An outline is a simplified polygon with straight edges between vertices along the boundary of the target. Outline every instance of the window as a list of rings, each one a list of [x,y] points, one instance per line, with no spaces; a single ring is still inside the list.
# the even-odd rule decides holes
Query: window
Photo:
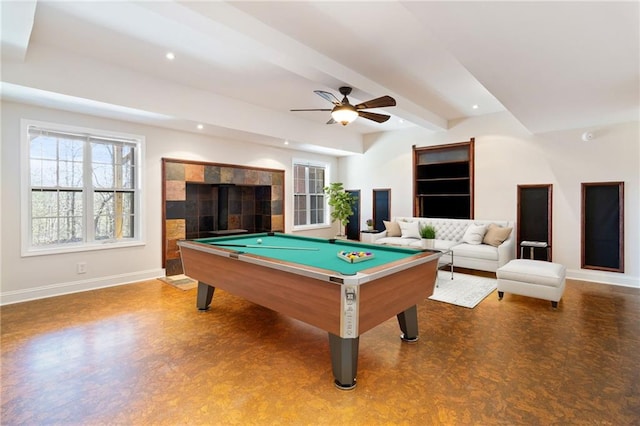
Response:
[[[73,128],[46,123],[39,123],[23,120],[24,190],[23,239],[23,255],[42,254],[112,247],[142,243],[141,221],[142,215],[140,171],[143,137],[129,135],[119,135],[86,129]]]
[[[325,165],[294,162],[294,226],[299,227],[319,225],[327,225],[324,189],[327,170],[327,166]]]

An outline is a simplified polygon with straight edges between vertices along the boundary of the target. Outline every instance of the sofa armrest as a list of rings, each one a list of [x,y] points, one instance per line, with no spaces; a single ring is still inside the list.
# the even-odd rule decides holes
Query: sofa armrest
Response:
[[[387,231],[385,230],[383,231],[378,233],[374,233],[370,234],[370,242],[372,243],[376,243],[377,240],[383,238],[387,236]]]
[[[498,268],[503,266],[515,258],[515,239],[512,235],[500,245],[498,247]]]

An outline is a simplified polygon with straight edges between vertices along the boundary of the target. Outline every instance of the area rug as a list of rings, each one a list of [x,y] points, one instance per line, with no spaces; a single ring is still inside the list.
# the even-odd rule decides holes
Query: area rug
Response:
[[[158,279],[172,286],[184,291],[192,289],[197,287],[198,283],[196,280],[194,280],[183,274],[178,275],[169,276]]]
[[[438,280],[437,285],[434,289],[434,293],[429,299],[456,305],[468,308],[473,308],[477,305],[497,288],[497,280],[495,279],[458,273],[454,271],[454,277],[452,281],[450,271],[438,271]]]

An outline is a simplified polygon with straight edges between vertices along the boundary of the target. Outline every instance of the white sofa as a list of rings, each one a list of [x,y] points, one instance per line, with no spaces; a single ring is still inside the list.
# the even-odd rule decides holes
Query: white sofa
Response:
[[[438,250],[449,249],[453,250],[453,267],[459,267],[494,272],[499,268],[515,258],[516,252],[514,232],[516,222],[501,220],[449,219],[409,217],[395,217],[391,221],[403,226],[402,236],[388,236],[387,230],[371,235],[371,242],[378,244],[385,244],[417,248],[421,248],[421,239],[415,233],[416,226],[433,225],[436,230],[436,238],[434,242],[434,248]],[[496,246],[485,243],[478,243],[468,236],[466,240],[477,243],[473,244],[464,241],[468,228],[472,225],[481,232],[482,226],[489,227],[492,223],[492,227],[511,228],[511,231],[503,242]],[[441,262],[450,263],[450,254],[442,255]],[[508,230],[500,228],[501,234],[505,234]],[[494,239],[493,243],[498,244]]]

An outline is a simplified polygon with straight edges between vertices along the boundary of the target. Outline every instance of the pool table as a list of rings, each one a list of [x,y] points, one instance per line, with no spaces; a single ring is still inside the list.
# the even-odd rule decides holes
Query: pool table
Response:
[[[328,332],[332,367],[336,386],[340,389],[352,389],[356,383],[359,336],[393,316],[397,317],[404,341],[410,342],[418,340],[417,304],[432,294],[436,279],[438,258],[442,255],[437,252],[361,243],[346,240],[326,239],[270,232],[178,241],[185,274],[198,281],[197,306],[199,310],[208,310],[216,287],[255,303],[317,327]],[[350,263],[337,256],[340,251],[371,253],[364,261]]]

